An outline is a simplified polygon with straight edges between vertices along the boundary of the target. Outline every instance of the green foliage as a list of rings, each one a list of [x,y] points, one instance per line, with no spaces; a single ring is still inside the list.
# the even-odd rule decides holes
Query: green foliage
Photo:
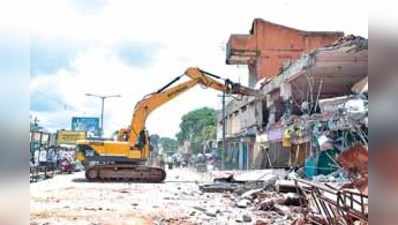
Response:
[[[192,111],[186,114],[182,117],[182,121],[180,124],[180,130],[176,136],[179,143],[181,144],[185,141],[191,142],[192,151],[195,153],[199,152],[201,148],[201,145],[204,141],[216,138],[216,125],[217,121],[216,116],[216,110],[206,107],[198,109]]]
[[[209,140],[214,139],[216,138],[216,134],[217,130],[216,126],[211,125],[204,127],[202,130],[201,135],[204,140]]]
[[[159,141],[161,146],[162,146],[164,151],[169,153],[172,152],[174,152],[173,153],[177,151],[178,143],[177,145],[177,140],[176,140],[172,138],[165,137],[161,137]]]

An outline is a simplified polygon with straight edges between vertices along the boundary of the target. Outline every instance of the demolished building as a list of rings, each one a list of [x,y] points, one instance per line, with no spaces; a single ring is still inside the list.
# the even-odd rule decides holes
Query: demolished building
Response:
[[[360,134],[360,143],[367,144],[367,130],[357,126],[367,125],[367,95],[354,93],[352,89],[357,84],[363,83],[367,76],[367,65],[368,59],[367,40],[359,37],[348,36],[333,44],[314,50],[308,54],[304,54],[299,60],[290,65],[273,80],[262,85],[262,90],[267,96],[266,100],[269,117],[263,133],[269,136],[277,136],[281,139],[277,144],[283,149],[290,151],[290,166],[303,166],[305,158],[316,148],[323,150],[322,142],[330,142],[328,135],[338,135],[342,132],[349,136],[351,133]],[[350,146],[349,143],[342,143],[338,150],[342,150]],[[320,141],[319,146],[313,146],[315,135]]]
[[[255,87],[261,89],[265,98],[245,97],[241,99],[233,99],[227,104],[225,118],[219,114],[218,126],[220,130],[225,119],[227,144],[224,160],[230,169],[240,169],[278,167],[303,167],[307,160],[308,168],[311,163],[317,164],[315,168],[322,167],[331,163],[329,157],[348,147],[350,143],[340,143],[339,149],[330,150],[326,147],[337,140],[332,140],[328,135],[352,135],[352,143],[359,142],[366,144],[367,140],[367,53],[367,39],[351,35],[343,37],[343,32],[306,32],[271,23],[260,19],[255,18],[250,35],[231,35],[230,39],[227,44],[227,64],[247,64],[249,69],[249,84],[253,85],[255,80]],[[320,174],[327,174],[335,170],[327,167],[306,171],[307,175],[314,176]],[[313,131],[317,126],[320,132],[315,142]],[[310,156],[314,157],[315,148],[318,153],[316,162],[308,160]],[[326,133],[322,134],[325,124],[330,124]],[[285,40],[273,41],[271,40],[287,38]],[[327,154],[321,151],[326,149]]]
[[[368,66],[368,39],[352,35],[345,36],[339,32],[305,32],[271,23],[257,18],[253,23],[250,35],[231,35],[227,45],[227,64],[247,64],[249,71],[249,84],[262,92],[262,97],[243,97],[239,99],[233,99],[226,104],[225,115],[219,114],[218,119],[219,134],[225,122],[226,130],[226,143],[224,155],[225,169],[290,168],[292,172],[276,186],[283,185],[295,193],[299,193],[303,198],[300,204],[303,210],[293,224],[318,224],[322,225],[337,224],[368,224]],[[259,204],[261,210],[271,211],[281,209],[270,206],[270,198]],[[218,142],[222,144],[221,135],[218,135]]]
[[[313,49],[332,43],[345,34],[341,32],[324,32],[304,31],[269,22],[262,19],[254,19],[249,35],[237,34],[231,35],[227,44],[227,48],[226,63],[236,65],[244,64],[248,65],[249,73],[249,87],[258,87],[257,82],[264,79],[271,79],[279,74],[285,64],[293,61],[299,58],[302,53],[309,52]],[[237,168],[241,169],[258,168],[265,167],[263,159],[259,160],[263,155],[257,157],[256,143],[261,142],[262,136],[258,135],[266,125],[268,120],[268,115],[266,99],[262,99],[251,97],[244,97],[239,100],[233,100],[228,103],[225,116],[226,124],[227,150],[225,158],[227,163],[227,168]],[[274,153],[269,161],[273,161],[272,167],[282,167],[286,166],[283,159],[288,157],[287,153],[275,149]],[[223,122],[223,116],[219,116],[219,128],[221,129]]]

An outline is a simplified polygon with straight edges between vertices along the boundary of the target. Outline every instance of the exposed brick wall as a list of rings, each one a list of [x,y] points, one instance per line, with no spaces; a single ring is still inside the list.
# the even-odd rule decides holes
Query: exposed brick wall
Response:
[[[257,81],[264,77],[271,78],[275,76],[280,72],[284,62],[288,61],[292,61],[298,58],[304,52],[308,52],[312,50],[334,42],[345,34],[341,32],[311,32],[299,30],[276,24],[260,19],[255,19],[252,24],[252,28],[249,35],[236,34],[231,36],[227,44],[227,64],[247,64],[249,68],[249,75],[256,79],[248,79]],[[253,86],[253,82],[249,85]]]

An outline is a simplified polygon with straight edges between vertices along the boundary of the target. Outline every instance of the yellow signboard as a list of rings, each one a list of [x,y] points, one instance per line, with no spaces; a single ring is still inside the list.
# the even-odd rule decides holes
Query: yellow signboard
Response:
[[[86,139],[86,132],[84,131],[68,131],[62,130],[64,131],[58,131],[57,136],[57,144],[76,144],[77,141]]]

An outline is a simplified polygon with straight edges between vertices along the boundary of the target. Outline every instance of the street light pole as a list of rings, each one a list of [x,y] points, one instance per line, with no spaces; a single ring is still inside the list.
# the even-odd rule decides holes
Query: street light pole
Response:
[[[104,116],[104,106],[105,98],[107,97],[102,96],[101,98],[102,102],[101,107],[101,127],[100,134],[101,138],[103,135],[103,131],[104,125],[103,127],[104,118],[103,120]]]
[[[100,137],[104,136],[103,135],[104,125],[103,127],[104,121],[104,107],[105,99],[113,97],[121,97],[121,95],[107,95],[109,96],[98,95],[87,93],[86,92],[86,96],[88,96],[97,97],[101,99],[101,121],[100,125],[101,123],[100,132]]]

